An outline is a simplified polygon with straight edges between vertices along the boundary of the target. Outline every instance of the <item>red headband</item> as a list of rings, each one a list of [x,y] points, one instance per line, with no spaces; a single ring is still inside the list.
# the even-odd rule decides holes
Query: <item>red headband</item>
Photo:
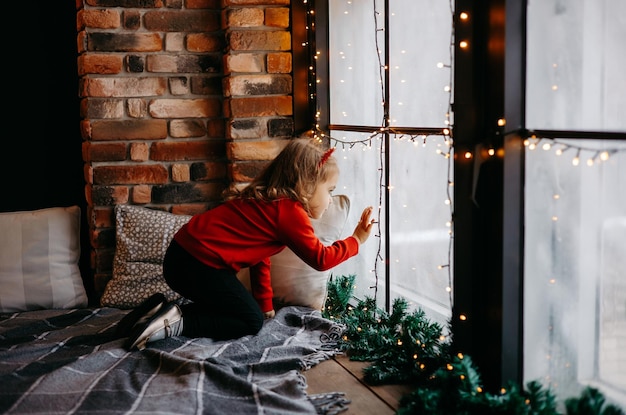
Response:
[[[333,153],[335,149],[335,147],[332,147],[325,151],[320,160],[318,164],[318,169],[320,168],[326,163]]]

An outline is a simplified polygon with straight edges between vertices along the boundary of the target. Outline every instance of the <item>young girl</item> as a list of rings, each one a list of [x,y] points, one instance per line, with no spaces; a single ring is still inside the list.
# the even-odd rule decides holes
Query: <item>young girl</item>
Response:
[[[206,337],[218,340],[231,339],[258,333],[265,319],[274,316],[270,275],[270,257],[288,247],[306,263],[317,270],[327,270],[358,254],[359,246],[369,238],[374,220],[370,219],[372,207],[365,208],[352,235],[325,247],[316,236],[310,220],[320,218],[328,207],[339,176],[339,170],[331,149],[326,151],[310,139],[293,139],[256,179],[241,191],[230,189],[223,204],[194,216],[175,235],[165,255],[163,269],[165,280],[172,289],[190,302],[180,305],[174,302],[147,306],[154,315],[136,316],[143,322],[136,324],[125,345],[129,349],[143,349],[146,343],[172,336]],[[239,269],[250,267],[251,294],[236,277]]]

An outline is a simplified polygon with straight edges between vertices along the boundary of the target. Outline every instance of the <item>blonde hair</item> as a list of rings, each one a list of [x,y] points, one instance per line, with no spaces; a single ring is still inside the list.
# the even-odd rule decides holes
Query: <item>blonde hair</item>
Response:
[[[334,173],[338,173],[339,169],[336,160],[332,155],[332,150],[326,150],[319,143],[307,138],[293,138],[284,148],[275,159],[271,161],[253,181],[241,190],[234,188],[228,189],[224,195],[227,200],[235,198],[245,198],[268,201],[283,198],[289,198],[301,202],[307,212],[309,211],[309,201],[318,185],[326,181]]]

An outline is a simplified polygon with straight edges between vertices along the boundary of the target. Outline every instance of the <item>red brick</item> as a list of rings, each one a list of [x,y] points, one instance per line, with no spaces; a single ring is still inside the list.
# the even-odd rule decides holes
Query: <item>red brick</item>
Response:
[[[163,42],[160,34],[156,33],[122,33],[100,32],[96,32],[87,34],[87,50],[101,52],[110,52],[114,51],[121,52],[154,52],[162,50],[162,46]]]
[[[149,11],[144,14],[144,26],[148,31],[161,32],[210,32],[220,30],[220,13],[215,11],[197,10],[184,10],[182,11]]]
[[[264,68],[264,61],[263,63],[264,54],[260,53],[241,53],[234,55],[227,55],[225,58],[225,62],[224,67],[225,73],[238,72],[246,72],[255,73],[262,72]]]
[[[117,118],[123,117],[124,113],[124,101],[121,99],[110,99],[88,98],[81,99],[80,108],[81,116],[88,119]]]
[[[91,198],[90,205],[106,206],[110,206],[118,204],[124,204],[128,202],[129,190],[127,186],[92,186],[90,193]]]
[[[224,11],[224,17],[226,25],[230,28],[237,27],[258,27],[263,25],[264,21],[264,11],[260,8],[237,8],[233,9],[229,9]]]
[[[237,161],[246,161],[257,160],[266,161],[274,159],[283,148],[287,144],[288,140],[274,140],[252,141],[244,140],[246,141],[235,141],[227,143],[227,153],[230,160]]]
[[[83,78],[80,87],[81,96],[86,97],[134,97],[157,96],[167,93],[167,83],[165,78],[152,77],[140,78],[111,78]]]
[[[117,161],[122,161],[126,159],[127,154],[126,145],[123,143],[101,143],[83,142],[83,161],[88,162]]]
[[[229,138],[234,139],[262,138],[267,136],[268,134],[267,122],[263,122],[264,120],[257,118],[250,118],[248,119],[233,119],[228,127],[227,133]]]
[[[78,10],[77,16],[78,28],[82,29],[86,27],[102,29],[114,29],[120,27],[121,18],[119,12],[112,9],[104,9],[96,10],[92,9],[88,10]]]
[[[138,143],[131,143],[130,148],[130,160],[140,162],[147,161],[149,158],[149,149],[148,145],[144,142]]]
[[[292,73],[292,53],[277,52],[279,53],[268,53],[267,58],[267,73]]]
[[[133,10],[125,10],[122,16],[123,28],[131,30],[138,30],[141,26],[141,15],[139,11]]]
[[[176,120],[172,120],[169,125],[169,133],[171,137],[179,138],[200,137],[206,135],[207,130],[204,122],[200,120],[196,119],[186,119],[182,120],[178,119]]]
[[[222,157],[225,153],[223,141],[213,140],[208,141],[204,140],[202,141],[190,141],[180,142],[176,141],[158,142],[153,143],[150,150],[151,156],[151,160],[156,161],[178,161],[201,160],[209,158]]]
[[[94,167],[94,185],[110,185],[133,184],[159,184],[166,183],[168,179],[168,173],[166,168],[162,165],[131,165],[127,166],[100,166]]]
[[[229,111],[228,117],[239,118],[251,117],[270,116],[285,116],[292,115],[293,111],[292,104],[292,96],[273,96],[271,97],[231,98],[226,104]]]
[[[173,164],[171,167],[171,175],[172,181],[177,182],[186,182],[190,181],[190,169],[188,164]]]
[[[285,7],[271,7],[265,9],[265,25],[271,27],[288,28],[290,23],[290,12],[289,8]]]
[[[262,172],[263,168],[267,165],[268,161],[261,162],[259,161],[255,161],[251,162],[250,161],[246,162],[235,162],[230,165],[230,172],[233,182],[250,182]]]
[[[217,99],[155,99],[150,102],[149,107],[149,112],[151,116],[158,118],[196,118],[215,117],[221,115],[221,102]]]
[[[78,57],[78,75],[84,75],[89,73],[94,74],[117,74],[121,72],[123,68],[123,58],[119,55],[87,55],[83,54]]]
[[[138,186],[133,186],[132,191],[132,202],[136,204],[145,204],[150,203],[151,199],[151,187],[147,185],[136,185]]]
[[[229,37],[229,46],[236,51],[255,51],[259,50],[282,51],[291,50],[291,36],[289,32],[283,31],[233,31]]]
[[[191,180],[196,181],[219,180],[227,178],[227,168],[226,163],[218,162],[200,162],[191,164],[190,173]]]
[[[222,59],[217,55],[203,54],[205,55],[151,55],[146,58],[146,70],[150,72],[171,73],[217,73],[221,69]]]
[[[98,120],[90,122],[90,139],[95,140],[146,140],[163,139],[167,137],[167,120],[145,119],[147,120]]]
[[[142,118],[148,115],[147,108],[148,105],[145,99],[136,98],[127,99],[127,109],[129,117],[138,118]]]
[[[292,80],[290,75],[240,75],[229,77],[225,82],[225,90],[224,92],[226,96],[241,96],[264,95],[283,95],[291,93],[292,89]]]
[[[223,49],[225,43],[224,39],[222,35],[213,34],[209,33],[191,33],[186,38],[186,50],[193,52],[214,52],[219,51]]]

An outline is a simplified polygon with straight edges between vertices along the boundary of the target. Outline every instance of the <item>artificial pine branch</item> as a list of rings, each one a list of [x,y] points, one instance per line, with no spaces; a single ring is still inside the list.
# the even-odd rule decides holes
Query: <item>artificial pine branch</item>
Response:
[[[428,320],[423,309],[408,313],[408,302],[403,299],[394,299],[391,314],[377,308],[375,299],[366,297],[355,306],[350,306],[355,275],[332,278],[329,282],[327,299],[323,315],[345,325],[345,330],[337,345],[350,359],[371,362],[364,370],[364,380],[371,385],[400,383],[413,385],[416,389],[401,398],[396,415],[558,415],[555,397],[537,381],[529,382],[525,390],[510,382],[498,395],[483,391],[480,374],[470,356],[451,354],[450,336],[443,336],[443,327]],[[565,401],[568,415],[626,415],[621,409],[613,405],[604,405],[604,398],[597,389],[587,388],[578,399],[571,398]]]
[[[614,405],[609,405],[605,406],[605,398],[596,388],[587,387],[582,392],[580,398],[568,398],[565,402],[568,415],[585,415],[589,414],[608,415],[624,415],[624,413],[621,409]]]
[[[356,276],[353,275],[337,277],[331,276],[327,285],[327,295],[324,308],[322,313],[325,318],[332,319],[345,315],[348,309],[350,301],[352,300],[353,289]]]

